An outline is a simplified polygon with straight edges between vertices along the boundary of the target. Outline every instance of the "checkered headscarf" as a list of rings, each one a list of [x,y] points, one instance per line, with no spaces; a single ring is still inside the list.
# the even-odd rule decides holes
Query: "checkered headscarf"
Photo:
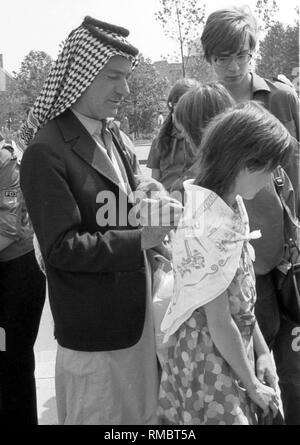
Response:
[[[121,55],[131,60],[133,70],[138,61],[137,56],[138,50],[128,43],[125,38],[130,34],[126,29],[96,20],[87,16],[81,26],[71,32],[66,41],[62,50],[52,68],[39,96],[38,97],[28,115],[27,120],[20,130],[20,142],[24,149],[30,142],[38,130],[50,120],[56,117],[72,106],[93,81],[102,68],[106,65],[110,58],[116,55]]]

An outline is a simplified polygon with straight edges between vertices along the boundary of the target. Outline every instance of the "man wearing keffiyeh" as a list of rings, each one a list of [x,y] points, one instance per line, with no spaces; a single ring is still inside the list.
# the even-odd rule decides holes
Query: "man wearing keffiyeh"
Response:
[[[128,79],[137,62],[138,51],[126,39],[129,32],[123,28],[86,17],[81,26],[71,32],[20,133],[25,150],[21,167],[21,186],[43,258],[49,289],[49,298],[55,325],[55,336],[58,342],[56,370],[56,390],[59,424],[156,424],[157,372],[152,321],[149,309],[150,283],[146,280],[144,256],[147,249],[160,245],[168,229],[138,227],[129,216],[133,204],[129,196],[137,187],[135,174],[139,173],[136,157],[127,145],[131,144],[113,123],[108,124],[107,118],[115,117],[121,100],[129,94]],[[107,217],[103,224],[103,208],[113,194],[115,214]],[[122,204],[125,199],[127,204],[125,216]]]

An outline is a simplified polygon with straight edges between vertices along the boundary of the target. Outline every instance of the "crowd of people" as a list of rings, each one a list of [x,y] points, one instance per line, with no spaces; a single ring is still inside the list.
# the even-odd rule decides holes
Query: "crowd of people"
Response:
[[[0,424],[37,424],[33,350],[44,302],[46,281],[54,325],[54,335],[58,343],[55,377],[57,411],[59,425],[219,425],[300,424],[300,352],[292,348],[293,330],[297,325],[280,310],[275,273],[283,258],[285,225],[284,213],[274,182],[274,171],[279,168],[291,193],[294,218],[300,217],[300,191],[299,104],[296,91],[281,79],[269,81],[256,75],[250,63],[257,44],[256,21],[249,8],[229,8],[213,12],[207,19],[201,39],[205,57],[216,73],[217,82],[202,85],[191,79],[182,79],[172,87],[167,102],[169,112],[152,144],[147,165],[152,169],[152,178],[143,177],[130,139],[114,121],[121,101],[129,96],[128,79],[138,62],[138,51],[127,39],[130,31],[86,16],[81,25],[70,33],[36,101],[19,133],[22,159],[11,141],[2,139],[0,149],[0,324],[6,333],[6,349],[0,375]],[[163,352],[158,362],[153,304],[154,287],[164,287],[163,275],[156,274],[159,261],[165,261],[173,271],[172,292],[161,316],[160,328],[164,335]]]

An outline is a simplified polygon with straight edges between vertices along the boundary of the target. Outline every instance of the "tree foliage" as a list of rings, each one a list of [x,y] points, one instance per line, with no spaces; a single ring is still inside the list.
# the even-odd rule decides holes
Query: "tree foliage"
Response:
[[[50,70],[52,64],[52,60],[49,55],[42,51],[30,51],[28,55],[24,59],[21,65],[20,71],[16,73],[16,77],[17,89],[20,95],[24,97],[25,101],[23,106],[31,107],[39,93]]]
[[[130,95],[120,108],[119,113],[119,118],[121,123],[126,115],[129,120],[130,130],[138,135],[141,133],[145,134],[149,134],[154,130],[155,124],[155,119],[160,106],[160,102],[164,99],[164,94],[168,85],[168,82],[166,78],[161,77],[152,64],[150,60],[141,56],[139,64],[133,73],[129,80]]]
[[[257,63],[257,73],[264,77],[271,78],[279,74],[283,74],[291,80],[293,79],[295,71],[299,65],[299,42],[298,38],[299,34],[299,23],[293,26],[289,25],[285,26],[280,22],[276,22],[273,26],[269,28],[268,32],[260,45],[260,54]]]
[[[186,73],[187,77],[195,79],[204,84],[205,83],[212,82],[217,80],[215,73],[211,65],[206,61],[203,50],[201,44],[200,37],[194,41],[191,54],[186,64]]]
[[[186,74],[186,65],[188,62],[191,45],[199,35],[201,30],[201,27],[204,23],[205,17],[206,5],[198,0],[160,0],[160,10],[155,15],[157,21],[160,22],[164,31],[165,35],[178,42],[181,61],[183,78]]]
[[[0,93],[0,125],[2,134],[6,130],[17,130],[21,123],[24,118],[24,111],[22,103],[22,97],[18,94],[15,81],[13,80],[8,86],[6,91]]]
[[[258,17],[259,17],[262,27],[263,25],[263,30],[267,31],[270,28],[275,24],[275,17],[279,10],[279,8],[276,0],[257,0],[256,5],[255,12]]]
[[[41,89],[51,67],[52,61],[51,57],[43,51],[31,51],[25,57],[21,64],[20,70],[13,73],[13,79],[8,86],[7,91],[0,94],[0,124],[2,127],[7,125],[8,119],[11,119],[12,130],[17,130],[26,116],[26,113],[33,104]]]

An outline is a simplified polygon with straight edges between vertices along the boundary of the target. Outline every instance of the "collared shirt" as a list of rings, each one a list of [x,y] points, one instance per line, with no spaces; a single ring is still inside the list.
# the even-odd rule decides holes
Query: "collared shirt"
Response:
[[[270,89],[266,81],[255,73],[250,73],[251,75],[251,85],[252,95],[254,96],[256,92],[261,91],[270,92]]]
[[[281,122],[288,130],[292,136],[299,141],[299,99],[298,99],[295,91],[288,85],[280,81],[272,81],[262,78],[255,73],[251,73],[252,79],[252,100],[261,101],[270,112],[281,121]]]
[[[153,169],[159,169],[161,174],[160,181],[169,193],[172,190],[175,183],[179,186],[174,189],[177,190],[183,190],[182,182],[190,176],[186,177],[185,174],[194,163],[196,158],[195,154],[186,140],[180,136],[180,135],[174,126],[173,128],[169,142],[168,150],[162,153],[161,144],[157,136],[152,143],[147,162],[147,167]]]
[[[282,207],[274,186],[272,181],[267,186],[259,192],[253,200],[249,201],[245,200],[245,204],[249,217],[251,230],[261,229],[262,233],[262,239],[251,241],[256,251],[256,260],[254,264],[255,271],[257,275],[265,275],[278,265],[281,260],[283,253],[284,236]],[[275,117],[277,117],[290,133],[294,137],[299,140],[299,103],[296,94],[291,87],[278,81],[273,82],[263,78],[252,72],[252,99],[262,103]],[[296,207],[298,207],[299,173],[299,154],[296,140],[286,170],[293,185],[296,195]]]
[[[103,125],[101,121],[96,120],[89,117],[85,116],[72,108],[72,111],[86,129],[96,143],[99,148],[106,157],[109,162],[111,162],[118,177],[119,181],[119,185],[122,190],[128,193],[128,181],[125,169],[126,168],[122,168],[122,161],[115,146],[112,141],[112,146],[111,157],[109,157],[107,150],[103,141],[100,136]]]

